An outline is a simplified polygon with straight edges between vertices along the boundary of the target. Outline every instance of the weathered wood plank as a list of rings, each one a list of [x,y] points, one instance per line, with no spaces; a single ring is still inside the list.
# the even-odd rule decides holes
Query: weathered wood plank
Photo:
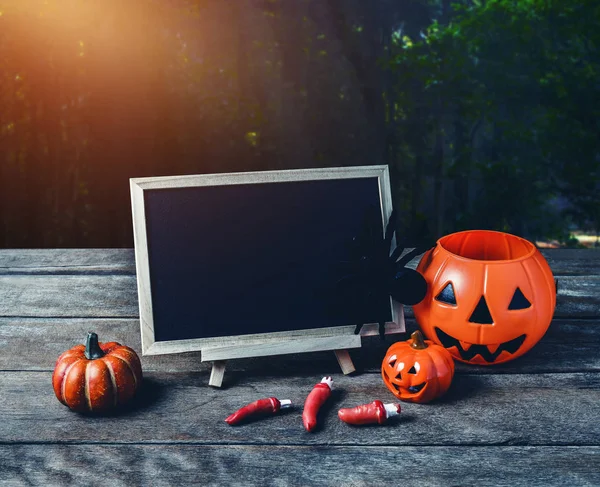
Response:
[[[9,276],[0,276],[0,316],[80,317],[138,317],[139,314],[135,276],[105,275],[13,275]]]
[[[582,277],[570,276],[560,278],[559,283],[559,291],[557,297],[557,303],[555,316],[560,317],[596,317],[600,316],[600,275]]]
[[[0,249],[0,274],[13,273],[37,273],[60,272],[78,273],[107,271],[121,273],[135,273],[134,249]],[[600,249],[545,249],[541,252],[547,260],[555,275],[600,275]],[[417,257],[408,266],[415,268],[421,257]]]
[[[42,318],[0,318],[0,370],[53,370],[56,359],[64,351],[80,343],[84,343],[88,332],[92,331],[98,334],[101,342],[114,341],[130,346],[140,355],[144,369],[167,372],[172,371],[206,371],[211,367],[207,364],[201,364],[201,356],[199,352],[158,356],[141,357],[141,345],[139,319],[88,319]]]
[[[28,445],[8,447],[0,445],[0,482],[4,485],[72,485],[128,487],[135,485],[169,486],[174,485],[282,486],[343,485],[355,487],[400,484],[404,486],[499,485],[545,487],[554,485],[585,486],[600,485],[600,447],[594,447],[408,447],[357,447],[255,446],[139,445],[122,446],[108,445]]]
[[[575,276],[600,275],[600,249],[549,249],[540,251],[548,262],[553,272],[556,276],[571,275]]]
[[[137,319],[0,318],[0,370],[53,370],[55,359],[64,351],[79,343],[83,343],[88,332],[95,331],[102,341],[117,341],[130,346],[139,353],[141,349],[139,323]],[[586,320],[555,320],[540,343],[524,356],[514,361],[490,367],[457,364],[457,371],[467,373],[523,373],[600,371],[600,319],[596,321]],[[297,354],[264,358],[233,360],[228,362],[228,371],[245,370],[250,374],[260,373],[260,369],[272,369],[305,374],[333,368],[337,362],[332,352],[317,352],[308,354]],[[203,372],[210,370],[210,364],[202,364],[199,351],[179,354],[141,357],[144,370],[162,372],[178,371]],[[366,337],[362,339],[362,348],[349,352],[358,371],[377,371],[388,347],[397,340],[406,339],[407,334],[388,336],[384,342],[377,337]],[[406,320],[409,332],[417,328],[414,320]]]
[[[135,274],[135,261],[133,249],[0,249],[0,274],[46,274],[50,273],[65,274],[105,273],[122,274]]]
[[[0,275],[0,316],[45,317],[139,317],[136,281],[135,275],[55,275]],[[600,275],[582,277],[574,276],[565,276],[561,278],[555,317],[583,318],[600,316]],[[406,317],[414,316],[411,307],[406,307]]]
[[[168,442],[215,444],[246,444],[375,445],[382,446],[405,445],[597,445],[600,441],[600,373],[517,375],[457,375],[447,396],[439,402],[426,405],[403,403],[403,411],[398,420],[385,427],[357,428],[342,423],[337,417],[337,408],[366,403],[378,398],[393,403],[395,399],[384,386],[379,374],[365,374],[354,377],[343,376],[338,370],[324,370],[321,375],[281,376],[285,371],[266,371],[260,376],[248,376],[243,371],[227,373],[223,391],[207,386],[208,373],[147,374],[142,392],[129,410],[115,416],[89,417],[73,413],[57,401],[52,390],[50,372],[4,372],[0,374],[0,443],[37,442],[113,443]],[[226,416],[251,401],[268,396],[291,400],[297,407],[286,413],[238,427],[232,427],[223,422]],[[305,397],[322,375],[330,375],[334,378],[334,393],[321,414],[322,428],[315,433],[307,433],[302,427],[301,412]]]

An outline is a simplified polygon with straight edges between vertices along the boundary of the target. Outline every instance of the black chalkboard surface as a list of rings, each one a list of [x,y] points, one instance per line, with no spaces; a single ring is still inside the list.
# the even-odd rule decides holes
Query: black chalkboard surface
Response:
[[[343,276],[343,262],[351,259],[349,243],[360,233],[366,212],[375,208],[380,216],[376,231],[383,235],[384,222],[391,211],[388,170],[384,165],[364,167],[132,179],[131,183],[143,348],[144,353],[163,353],[202,349],[205,344],[227,343],[231,337],[258,336],[316,330],[356,324],[358,319],[351,307],[338,303],[335,286]],[[377,322],[382,315],[392,322],[395,318],[389,296],[372,304],[372,322]]]

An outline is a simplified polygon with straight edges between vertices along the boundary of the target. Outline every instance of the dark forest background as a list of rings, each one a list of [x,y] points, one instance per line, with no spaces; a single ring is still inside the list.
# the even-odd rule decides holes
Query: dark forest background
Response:
[[[102,0],[0,0],[0,247],[133,247],[128,179],[132,177],[295,168],[388,164],[391,171],[395,206],[400,210],[402,231],[429,238],[466,228],[490,228],[512,232],[533,240],[553,239],[567,244],[574,227],[600,234],[600,3],[596,0],[477,0],[455,3],[445,0]]]

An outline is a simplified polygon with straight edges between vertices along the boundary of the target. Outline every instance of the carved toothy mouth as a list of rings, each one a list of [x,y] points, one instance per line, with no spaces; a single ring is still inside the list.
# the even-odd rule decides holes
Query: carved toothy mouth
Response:
[[[489,346],[477,344],[471,344],[466,351],[460,341],[445,332],[436,326],[435,331],[439,340],[446,349],[456,347],[462,359],[468,361],[472,360],[476,355],[480,355],[485,361],[490,363],[494,362],[503,351],[513,354],[520,348],[526,338],[525,334],[506,342],[504,342],[497,346]]]
[[[423,382],[423,383],[413,386],[406,388],[401,387],[396,384],[392,383],[391,384],[400,394],[404,394],[407,390],[410,393],[415,394],[419,392],[426,386],[426,382]]]
[[[409,392],[413,393],[417,393],[419,392],[425,387],[426,383],[425,382],[414,386],[410,386],[408,389]]]

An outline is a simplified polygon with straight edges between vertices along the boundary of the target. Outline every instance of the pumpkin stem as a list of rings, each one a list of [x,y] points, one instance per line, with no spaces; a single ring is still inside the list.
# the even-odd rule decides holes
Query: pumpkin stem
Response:
[[[418,350],[424,349],[428,347],[426,343],[424,341],[422,333],[418,330],[414,332],[413,332],[411,336],[412,340],[411,347]]]
[[[85,356],[88,360],[97,359],[103,357],[105,354],[99,345],[98,340],[98,334],[91,332],[87,334],[85,353],[84,351]]]

